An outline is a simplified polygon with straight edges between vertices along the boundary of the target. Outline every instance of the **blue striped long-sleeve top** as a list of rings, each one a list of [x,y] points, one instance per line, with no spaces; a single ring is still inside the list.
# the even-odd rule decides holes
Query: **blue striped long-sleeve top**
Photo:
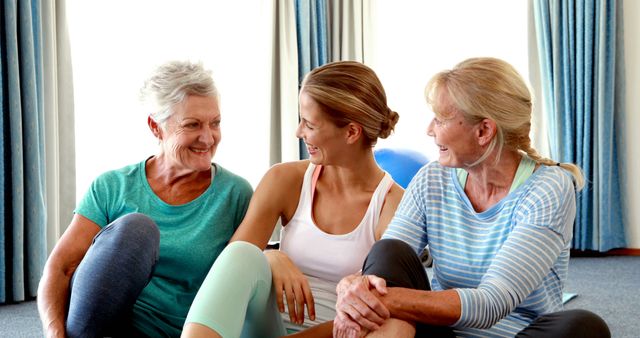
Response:
[[[562,292],[567,273],[573,221],[575,216],[575,188],[570,174],[559,167],[541,166],[519,187],[489,209],[479,213],[474,210],[456,176],[454,168],[447,168],[434,161],[420,170],[412,180],[383,238],[395,238],[408,242],[419,254],[428,243],[433,259],[433,277],[431,282],[433,290],[456,289],[461,300],[461,318],[453,325],[458,336],[479,336],[512,337],[540,315],[562,310]]]

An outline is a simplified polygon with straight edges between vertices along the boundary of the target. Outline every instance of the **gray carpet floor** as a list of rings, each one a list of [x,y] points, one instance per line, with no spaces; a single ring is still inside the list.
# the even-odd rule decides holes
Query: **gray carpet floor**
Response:
[[[29,301],[17,304],[5,305],[0,305],[0,337],[22,338],[43,337],[43,332],[40,323],[35,301]]]
[[[578,293],[577,297],[567,303],[565,309],[576,309],[580,308],[589,310],[598,314],[608,323],[614,338],[636,338],[640,336],[640,257],[619,256],[611,257],[585,257],[571,258],[568,280],[565,291]]]
[[[567,309],[581,308],[590,310],[600,315],[609,324],[613,338],[626,338],[639,337],[640,327],[640,257],[618,256],[611,257],[577,257],[570,259],[569,278],[565,291],[579,294],[565,305]],[[37,312],[35,300],[18,304],[0,305],[0,337],[22,338],[35,337],[42,337],[42,331]]]

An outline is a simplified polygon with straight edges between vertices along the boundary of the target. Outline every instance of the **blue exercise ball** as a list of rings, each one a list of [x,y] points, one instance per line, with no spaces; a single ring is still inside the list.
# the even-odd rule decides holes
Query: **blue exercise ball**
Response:
[[[408,149],[401,149],[383,148],[374,150],[374,157],[380,167],[391,175],[394,180],[401,186],[406,189],[411,180],[421,167],[427,164],[429,160],[425,155],[417,151]]]

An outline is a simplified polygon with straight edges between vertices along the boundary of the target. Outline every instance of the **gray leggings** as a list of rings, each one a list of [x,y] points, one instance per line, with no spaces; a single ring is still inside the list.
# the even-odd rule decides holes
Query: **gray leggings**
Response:
[[[384,239],[375,243],[364,263],[363,274],[375,275],[385,279],[388,286],[402,287],[423,290],[430,290],[430,285],[425,270],[416,253],[408,244],[399,240],[391,239]],[[584,310],[568,310],[542,315],[527,327],[518,333],[516,337],[572,337],[595,338],[607,338],[611,336],[608,326],[597,314]],[[418,324],[416,337],[454,337],[454,331],[450,328]]]
[[[68,313],[66,324],[67,337],[134,336],[130,318],[133,306],[139,295],[150,279],[159,254],[159,231],[155,223],[147,216],[137,213],[133,213],[121,217],[103,228],[94,238],[91,246],[72,277]]]

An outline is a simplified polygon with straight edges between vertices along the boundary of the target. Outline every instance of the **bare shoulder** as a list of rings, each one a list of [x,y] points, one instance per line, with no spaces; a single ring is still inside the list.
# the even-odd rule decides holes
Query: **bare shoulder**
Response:
[[[303,176],[308,167],[310,162],[307,160],[302,160],[298,161],[286,162],[276,164],[272,166],[268,171],[278,175],[284,175],[281,177],[290,176],[288,177],[295,176]]]
[[[276,164],[267,171],[258,185],[253,195],[245,218],[232,238],[232,241],[238,240],[249,241],[264,249],[279,218],[282,220],[282,224],[286,224],[292,216],[296,209],[305,171],[308,165],[308,161],[298,161]]]
[[[297,207],[305,173],[309,164],[308,160],[299,161],[276,164],[269,169],[258,186],[254,195],[256,202],[264,205],[278,211],[278,213],[282,218],[282,225],[287,224],[293,215]]]
[[[262,203],[270,204],[275,203],[279,205],[285,204],[285,209],[288,209],[289,204],[293,203],[297,203],[298,196],[293,192],[299,192],[302,186],[305,172],[310,161],[296,161],[294,162],[289,162],[276,164],[271,167],[264,176],[255,191],[254,195],[257,198],[264,196]],[[289,201],[293,195],[293,201]]]
[[[304,177],[305,172],[309,164],[308,160],[303,160],[301,161],[279,163],[272,166],[267,172],[263,178],[261,185],[263,184],[271,186],[273,185],[285,188],[290,189],[292,185],[301,185]]]

